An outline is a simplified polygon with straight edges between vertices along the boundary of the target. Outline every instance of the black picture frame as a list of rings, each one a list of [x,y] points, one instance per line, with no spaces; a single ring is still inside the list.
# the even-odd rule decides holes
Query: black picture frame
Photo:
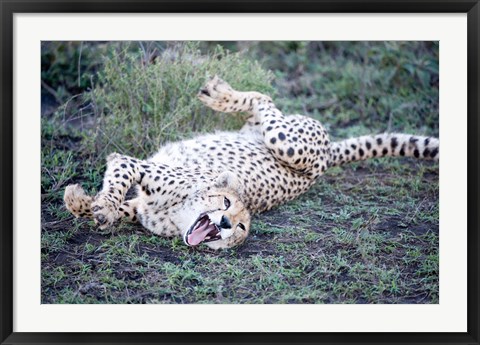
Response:
[[[479,1],[453,0],[394,1],[378,0],[361,1],[347,0],[299,0],[295,1],[245,0],[222,1],[212,0],[189,1],[175,0],[144,0],[96,1],[38,0],[26,1],[0,0],[1,21],[0,66],[0,101],[2,113],[0,117],[1,162],[0,197],[0,338],[1,344],[45,344],[49,343],[74,344],[171,344],[216,343],[255,344],[278,343],[288,344],[309,343],[361,344],[372,343],[421,344],[479,344],[479,238],[478,234],[479,226],[478,198],[479,194],[479,101],[480,96],[479,79],[479,26],[480,8]],[[468,316],[466,333],[19,333],[13,332],[13,257],[13,183],[15,176],[13,169],[13,20],[14,13],[34,13],[148,13],[158,12],[223,13],[231,12],[282,13],[430,13],[452,12],[468,14],[468,185]]]

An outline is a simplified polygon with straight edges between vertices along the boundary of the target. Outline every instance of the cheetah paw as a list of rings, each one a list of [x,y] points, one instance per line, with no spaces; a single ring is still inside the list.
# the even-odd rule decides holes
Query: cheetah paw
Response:
[[[209,80],[203,88],[201,88],[198,94],[198,97],[202,103],[211,108],[218,111],[229,112],[234,104],[234,100],[233,99],[236,92],[232,89],[230,85],[221,79],[217,76],[215,76]]]
[[[64,202],[67,209],[69,211],[76,217],[92,217],[91,209],[92,197],[87,195],[83,189],[79,184],[74,184],[66,187],[64,194]]]
[[[112,225],[119,217],[118,210],[114,207],[113,203],[101,195],[96,197],[94,202],[92,204],[92,209],[94,221],[98,225],[100,229],[104,229]]]

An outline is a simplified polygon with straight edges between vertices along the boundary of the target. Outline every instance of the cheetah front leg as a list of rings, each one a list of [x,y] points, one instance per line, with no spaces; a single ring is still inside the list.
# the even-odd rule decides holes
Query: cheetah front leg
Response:
[[[86,194],[82,187],[78,184],[74,184],[66,187],[64,194],[64,202],[68,211],[78,218],[93,218],[92,204],[94,199],[93,197]],[[136,198],[124,202],[119,208],[119,218],[124,218],[124,217],[133,222],[138,221],[137,217],[138,199]]]
[[[104,177],[102,190],[96,195],[91,205],[94,221],[102,229],[112,225],[115,221],[121,217],[120,207],[124,202],[127,191],[132,187],[134,183],[140,183],[142,177],[141,172],[142,172],[137,160],[116,153],[112,153],[107,158],[107,167]]]
[[[318,177],[326,170],[330,151],[330,142],[326,131],[319,122],[306,116],[296,115],[285,116],[274,104],[271,98],[258,92],[242,92],[236,91],[226,82],[215,76],[200,90],[198,97],[207,106],[215,110],[231,113],[245,111],[252,114],[252,123],[258,125],[266,145],[277,160],[297,171],[313,177]]]
[[[171,196],[173,191],[188,193],[195,189],[189,186],[188,181],[194,184],[198,182],[195,174],[199,175],[198,171],[193,171],[178,167],[173,168],[168,165],[141,160],[114,153],[108,156],[106,171],[104,177],[102,189],[93,199],[85,194],[80,186],[67,188],[64,197],[67,208],[75,215],[82,216],[77,211],[76,203],[80,201],[82,205],[90,205],[90,209],[83,216],[91,216],[101,229],[111,226],[116,220],[125,216],[133,221],[139,221],[148,228],[149,218],[154,228],[161,223],[146,215],[145,205],[166,208],[176,205],[176,201]],[[125,201],[126,192],[134,185],[138,185],[140,194],[137,198]],[[205,180],[205,176],[199,176],[199,180]],[[168,189],[164,187],[168,184]]]

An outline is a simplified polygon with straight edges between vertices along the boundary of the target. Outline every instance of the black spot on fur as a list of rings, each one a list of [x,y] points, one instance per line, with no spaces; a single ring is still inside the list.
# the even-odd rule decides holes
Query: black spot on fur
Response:
[[[366,145],[367,150],[370,150],[371,148],[371,143],[368,141],[365,143]]]
[[[401,148],[400,152],[399,152],[401,156],[405,156],[405,143],[403,143]]]
[[[287,151],[287,154],[290,158],[291,157],[294,155],[294,149],[290,147]]]
[[[378,145],[382,145],[383,141],[382,138],[377,138],[376,140]]]
[[[283,132],[279,132],[278,134],[278,138],[283,141],[284,139],[285,141],[286,137],[284,133]]]
[[[396,137],[392,137],[394,138],[391,138],[391,145],[393,151],[398,145],[398,141]]]

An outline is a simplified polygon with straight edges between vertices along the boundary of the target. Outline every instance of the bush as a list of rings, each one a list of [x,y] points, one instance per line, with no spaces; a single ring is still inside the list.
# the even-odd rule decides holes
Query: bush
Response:
[[[131,46],[113,49],[104,61],[96,85],[82,96],[84,105],[78,109],[91,108],[93,117],[90,129],[83,142],[87,151],[105,154],[116,151],[140,157],[146,157],[164,142],[191,136],[194,133],[209,131],[219,128],[231,129],[240,127],[243,121],[239,116],[220,114],[206,108],[195,96],[208,77],[216,74],[227,80],[235,88],[246,90],[256,90],[270,94],[274,91],[271,85],[273,76],[256,62],[242,57],[240,53],[230,53],[219,46],[206,55],[201,55],[198,43],[181,43],[164,47],[162,53],[156,53],[157,49],[147,52],[140,49],[133,53]],[[73,110],[69,116],[79,117],[79,110]],[[67,103],[59,113],[69,111]]]
[[[62,104],[75,95],[84,92],[87,88],[91,86],[91,82],[102,61],[101,56],[106,52],[107,43],[71,41],[67,42],[63,41],[45,41],[41,43],[42,56],[41,54],[41,70],[42,92],[44,102],[47,97],[52,97],[57,106]]]

